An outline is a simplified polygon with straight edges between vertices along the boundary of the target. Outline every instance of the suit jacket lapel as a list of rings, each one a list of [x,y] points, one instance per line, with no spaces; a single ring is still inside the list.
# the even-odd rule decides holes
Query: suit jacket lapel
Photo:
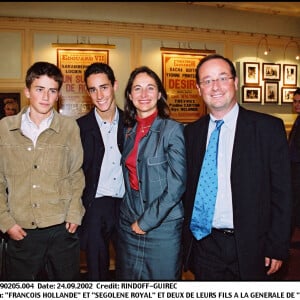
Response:
[[[249,145],[249,140],[250,142],[249,136],[253,134],[253,131],[249,129],[251,129],[251,122],[248,117],[247,112],[241,107],[240,106],[237,120],[236,129],[233,148],[232,158],[231,169],[231,174],[237,167],[241,166],[241,160],[242,154],[248,152],[251,145]]]
[[[202,164],[204,158],[206,147],[206,142],[210,117],[207,115],[196,123],[192,125],[191,130],[189,133],[189,146],[188,144],[189,149],[188,154],[190,158],[189,161],[188,172],[190,173],[189,176],[193,182],[190,183],[195,191],[197,186]]]
[[[202,129],[198,130],[196,137],[198,134],[199,138],[196,138],[195,143],[195,149],[194,156],[196,169],[198,170],[198,176],[199,178],[201,168],[205,154],[206,148],[207,138],[209,122],[210,119],[208,114],[208,116],[209,117],[204,120],[205,124],[205,126],[201,126],[201,128]]]
[[[90,132],[93,137],[94,141],[94,144],[97,149],[94,149],[95,153],[100,149],[98,149],[99,145],[102,149],[104,146],[104,144],[99,126],[93,110],[89,117],[90,117]]]

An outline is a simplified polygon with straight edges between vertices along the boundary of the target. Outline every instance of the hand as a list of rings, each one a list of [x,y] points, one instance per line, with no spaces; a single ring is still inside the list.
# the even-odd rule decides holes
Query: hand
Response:
[[[136,233],[136,234],[140,234],[142,235],[146,234],[146,232],[142,230],[139,226],[137,221],[135,221],[131,226],[132,231]]]
[[[67,222],[66,224],[66,228],[69,233],[75,233],[77,229],[78,225],[76,224],[71,223]]]
[[[265,266],[268,267],[269,267],[267,274],[268,275],[270,275],[276,272],[281,268],[282,264],[282,260],[272,259],[268,258],[270,257],[265,257]]]
[[[11,239],[16,240],[20,240],[24,239],[24,237],[28,234],[17,224],[14,225],[14,226],[7,230],[7,233]]]

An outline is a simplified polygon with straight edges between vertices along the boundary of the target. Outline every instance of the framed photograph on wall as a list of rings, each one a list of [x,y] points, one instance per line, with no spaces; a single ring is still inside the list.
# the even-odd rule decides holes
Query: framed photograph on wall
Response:
[[[244,84],[247,85],[259,85],[260,73],[260,65],[259,63],[251,62],[244,62]]]
[[[297,87],[293,88],[289,88],[283,87],[281,89],[281,102],[284,103],[289,103],[289,104],[293,103],[293,93],[295,92],[296,88]]]
[[[21,107],[20,98],[20,93],[0,93],[0,119],[6,116],[14,115],[18,113],[19,112]]]
[[[242,89],[242,99],[243,103],[261,103],[261,87],[259,86],[243,86]]]
[[[297,65],[288,64],[284,64],[283,67],[283,85],[286,86],[296,86],[297,84]]]
[[[279,83],[277,82],[268,82],[266,81],[264,85],[264,103],[274,103],[274,104],[278,103],[279,97],[278,98],[278,93]]]
[[[280,80],[281,69],[281,65],[280,64],[270,63],[263,63],[262,66],[262,74],[263,80]]]

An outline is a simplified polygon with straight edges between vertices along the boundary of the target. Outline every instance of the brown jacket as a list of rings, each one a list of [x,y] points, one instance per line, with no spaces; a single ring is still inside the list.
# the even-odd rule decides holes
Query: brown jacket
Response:
[[[84,186],[84,176],[81,168],[83,157],[83,153],[78,126],[75,120],[61,115],[55,111],[51,126],[39,135],[35,148],[30,139],[23,135],[21,131],[21,123],[22,115],[28,108],[24,108],[19,114],[5,118],[0,121],[0,230],[5,232],[14,225],[17,224],[26,229],[42,228],[66,222],[80,224],[84,213],[84,208],[81,201],[81,197]]]

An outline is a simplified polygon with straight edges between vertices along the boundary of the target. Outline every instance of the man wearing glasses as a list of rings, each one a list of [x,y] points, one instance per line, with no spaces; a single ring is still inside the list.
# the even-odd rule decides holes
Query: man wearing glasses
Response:
[[[281,119],[269,115],[247,110],[239,105],[237,96],[238,82],[235,67],[229,59],[217,54],[213,54],[201,60],[196,69],[196,81],[198,91],[208,108],[209,114],[190,124],[185,127],[185,135],[187,154],[187,189],[184,197],[185,217],[183,236],[185,259],[184,269],[193,271],[196,280],[270,280],[281,267],[284,260],[288,257],[291,213],[291,199],[290,162],[285,128]],[[217,144],[212,153],[209,150],[214,132],[218,126],[218,134],[214,139]],[[214,164],[209,163],[209,159],[214,159]],[[217,170],[211,172],[212,167]],[[206,191],[207,186],[211,189]]]

